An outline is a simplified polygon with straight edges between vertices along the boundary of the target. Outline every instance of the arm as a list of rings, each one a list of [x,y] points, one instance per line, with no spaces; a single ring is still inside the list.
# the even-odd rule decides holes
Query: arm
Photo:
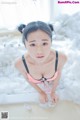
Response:
[[[15,62],[15,66],[24,77],[29,84],[34,88],[36,89],[40,96],[40,100],[43,104],[44,103],[47,101],[48,101],[46,93],[36,84],[29,81],[27,76],[27,72],[25,70],[23,66],[22,60],[20,59],[19,59]]]
[[[61,76],[61,71],[58,71],[58,76],[57,77],[53,82],[53,84],[51,92],[55,93],[57,87]]]
[[[23,76],[29,84],[33,87],[40,93],[42,92],[42,90],[38,85],[33,83],[28,80],[27,73],[24,67],[21,59],[19,59],[15,62],[15,66],[18,70]]]
[[[58,101],[58,97],[55,93],[57,87],[61,76],[62,69],[67,60],[67,58],[64,54],[60,54],[59,57],[59,58],[58,62],[59,60],[58,65],[58,69],[57,67],[58,74],[57,78],[54,80],[51,92],[51,97],[53,102],[57,102]]]

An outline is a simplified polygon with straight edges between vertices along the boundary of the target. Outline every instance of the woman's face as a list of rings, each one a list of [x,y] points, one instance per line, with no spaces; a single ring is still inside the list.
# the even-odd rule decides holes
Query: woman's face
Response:
[[[25,44],[26,44],[26,47],[31,58],[35,60],[35,62],[40,63],[45,62],[45,61],[49,55],[50,54],[51,44],[51,39],[48,34],[41,30],[36,30],[38,31],[35,31],[29,34],[27,38],[27,40]]]

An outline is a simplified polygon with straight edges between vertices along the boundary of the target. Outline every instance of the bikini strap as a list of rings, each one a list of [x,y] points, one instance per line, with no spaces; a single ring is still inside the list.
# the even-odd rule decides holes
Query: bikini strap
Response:
[[[24,55],[22,56],[22,60],[27,72],[29,73],[29,70],[25,60]]]
[[[56,51],[56,56],[55,67],[55,73],[57,71],[58,61],[58,51]]]

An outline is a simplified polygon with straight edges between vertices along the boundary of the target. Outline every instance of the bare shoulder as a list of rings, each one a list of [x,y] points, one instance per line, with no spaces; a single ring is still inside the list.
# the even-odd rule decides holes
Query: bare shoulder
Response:
[[[15,62],[15,66],[20,73],[27,79],[28,79],[27,76],[27,72],[25,68],[23,63],[22,58],[18,58]]]
[[[60,52],[58,52],[59,56],[58,61],[58,69],[60,72],[63,68],[63,67],[67,61],[67,57],[64,53]]]
[[[60,60],[64,62],[68,61],[67,60],[67,56],[63,53],[58,51],[57,50],[59,59]],[[51,52],[53,57],[54,55],[56,58],[56,51],[52,49]]]
[[[67,57],[66,54],[62,53],[64,52],[57,51],[58,52],[58,69],[57,67],[58,71],[62,71],[63,67],[67,61]],[[52,50],[52,51],[55,56],[55,60],[56,58],[56,51],[55,50]]]
[[[26,72],[22,59],[22,57],[17,59],[16,59],[15,63],[15,67],[22,73],[22,72]]]
[[[63,52],[58,52],[60,61],[63,61],[61,62],[66,63],[67,59],[67,58],[66,54],[62,53]]]
[[[23,59],[20,58],[16,59],[15,63],[15,67],[18,68],[22,66],[22,60]]]
[[[23,68],[24,67],[22,59],[22,57],[18,58],[17,58],[15,62],[15,67],[19,69],[20,67]],[[23,56],[26,58],[25,56],[28,56],[26,55]]]
[[[22,74],[26,73],[22,60],[22,58],[18,58],[15,62],[15,64],[14,64],[16,69]]]

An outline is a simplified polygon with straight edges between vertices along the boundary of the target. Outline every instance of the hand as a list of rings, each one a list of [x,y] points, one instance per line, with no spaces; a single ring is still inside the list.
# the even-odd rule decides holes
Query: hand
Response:
[[[48,102],[47,94],[43,91],[40,93],[40,101],[41,103],[45,103]]]
[[[53,92],[51,92],[51,99],[53,103],[57,103],[59,101],[59,97]]]

